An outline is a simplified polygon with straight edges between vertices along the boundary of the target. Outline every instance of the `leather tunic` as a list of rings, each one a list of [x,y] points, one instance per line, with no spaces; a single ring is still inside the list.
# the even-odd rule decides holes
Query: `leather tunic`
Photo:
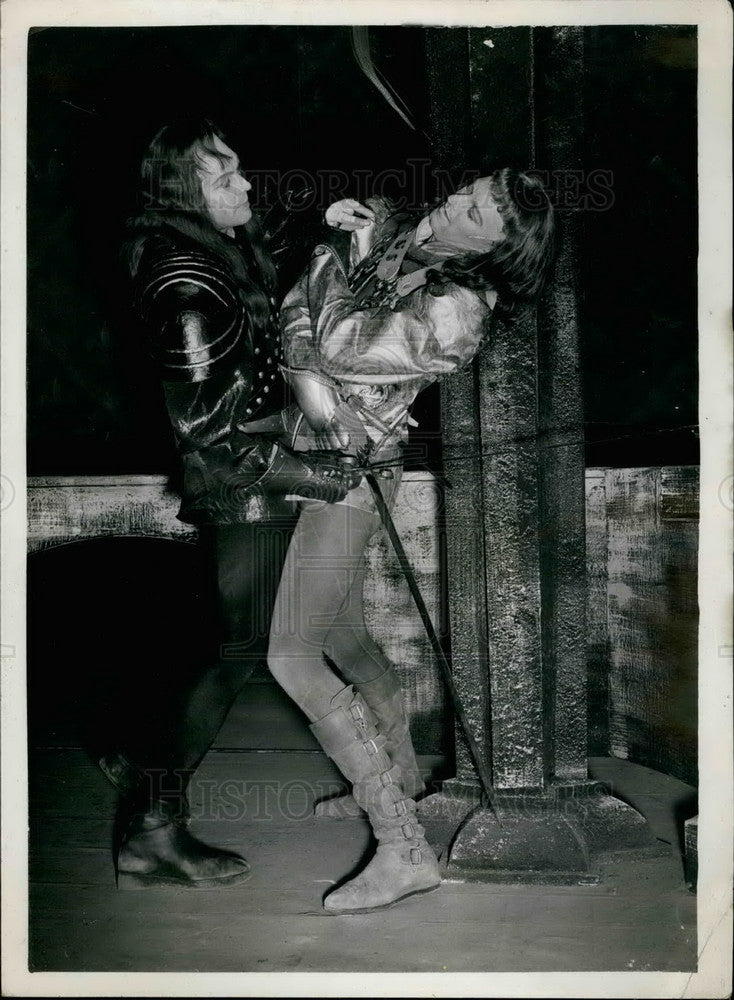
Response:
[[[291,515],[293,504],[281,497],[241,492],[263,475],[271,445],[257,435],[243,433],[237,428],[251,419],[279,411],[283,403],[284,385],[278,368],[280,353],[274,300],[270,299],[271,320],[264,332],[257,334],[248,315],[236,280],[220,258],[165,224],[145,241],[134,283],[134,305],[143,327],[149,351],[161,377],[167,409],[183,465],[183,497],[178,519],[195,524],[231,524]]]

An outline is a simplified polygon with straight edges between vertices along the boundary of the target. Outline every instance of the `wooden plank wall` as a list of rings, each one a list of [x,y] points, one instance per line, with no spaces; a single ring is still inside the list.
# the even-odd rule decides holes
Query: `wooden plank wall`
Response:
[[[586,476],[589,702],[589,754],[628,758],[696,785],[698,467],[668,467],[639,469],[588,469]],[[147,535],[193,541],[196,532],[176,519],[177,499],[167,491],[163,477],[88,479],[38,479],[29,481],[29,547],[32,551],[107,534]],[[376,639],[400,671],[419,753],[451,753],[451,723],[442,684],[429,644],[383,531],[374,537],[368,552],[369,573],[365,596],[366,617]],[[440,491],[434,479],[422,473],[405,474],[394,515],[436,626],[441,627],[440,544]]]
[[[33,552],[68,543],[106,536],[147,536],[194,542],[197,529],[176,519],[181,499],[168,488],[168,477],[161,475],[122,476],[35,477],[29,478],[27,494],[28,551]]]
[[[45,553],[59,545],[111,536],[144,536],[195,543],[196,529],[177,520],[178,497],[168,490],[165,476],[121,476],[113,477],[39,477],[28,480],[28,551]],[[428,639],[399,566],[383,529],[369,542],[364,600],[366,620],[374,639],[397,668],[404,688],[414,739],[418,753],[452,756],[453,731],[441,677]],[[394,511],[394,521],[410,558],[420,589],[438,632],[442,632],[442,607],[440,577],[440,487],[430,472],[404,472]],[[271,678],[263,664],[254,679],[267,680]],[[80,616],[80,630],[86,628]]]
[[[590,752],[630,759],[697,785],[697,623],[698,467],[679,467],[587,470],[586,485],[587,504],[588,642],[590,713]]]

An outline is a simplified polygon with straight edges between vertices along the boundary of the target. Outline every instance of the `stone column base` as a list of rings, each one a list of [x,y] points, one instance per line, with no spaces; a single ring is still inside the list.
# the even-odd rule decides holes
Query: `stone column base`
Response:
[[[600,880],[599,867],[603,858],[623,853],[625,857],[658,857],[669,853],[669,846],[656,839],[643,816],[630,806],[611,795],[603,783],[592,781],[554,785],[545,789],[500,790],[496,797],[496,811],[482,804],[479,786],[453,779],[444,783],[441,791],[422,800],[418,807],[419,820],[426,827],[426,837],[442,858],[446,876],[481,882],[514,882],[556,884],[596,883]]]

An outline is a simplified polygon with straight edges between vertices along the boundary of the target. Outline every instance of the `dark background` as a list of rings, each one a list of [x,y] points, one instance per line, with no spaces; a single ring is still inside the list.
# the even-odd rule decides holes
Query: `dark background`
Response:
[[[433,161],[425,67],[426,30],[460,31],[465,29],[373,28],[369,33],[376,65],[409,106],[418,129],[407,127],[357,67],[347,27],[241,27],[36,29],[29,35],[28,176],[28,454],[30,475],[168,472],[174,457],[158,388],[147,380],[144,363],[126,353],[128,326],[117,255],[123,219],[135,209],[136,166],[145,143],[166,118],[186,107],[210,110],[224,125],[248,172],[301,170],[310,175],[350,174],[350,186],[338,194],[365,195],[363,177],[403,166],[410,158]],[[583,91],[585,143],[583,169],[611,171],[613,205],[585,213],[583,259],[580,283],[588,465],[697,464],[696,199],[696,41],[693,27],[627,27],[586,28]],[[438,396],[435,387],[419,399],[416,410],[426,440],[438,432]],[[481,150],[467,149],[464,167],[503,166],[492,158],[490,129]],[[499,91],[486,117],[513,115],[511,104]]]

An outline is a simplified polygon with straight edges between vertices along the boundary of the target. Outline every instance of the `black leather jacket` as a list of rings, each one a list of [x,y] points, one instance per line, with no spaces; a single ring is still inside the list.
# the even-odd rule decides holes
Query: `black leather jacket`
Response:
[[[289,515],[293,508],[292,502],[276,496],[240,490],[258,480],[267,465],[271,442],[237,430],[239,425],[281,410],[285,388],[278,366],[280,350],[274,299],[270,301],[272,320],[264,334],[256,334],[240,296],[237,281],[218,257],[165,223],[145,238],[134,282],[134,308],[143,326],[145,339],[163,383],[166,404],[183,464],[183,497],[178,519],[195,524],[230,524]]]

